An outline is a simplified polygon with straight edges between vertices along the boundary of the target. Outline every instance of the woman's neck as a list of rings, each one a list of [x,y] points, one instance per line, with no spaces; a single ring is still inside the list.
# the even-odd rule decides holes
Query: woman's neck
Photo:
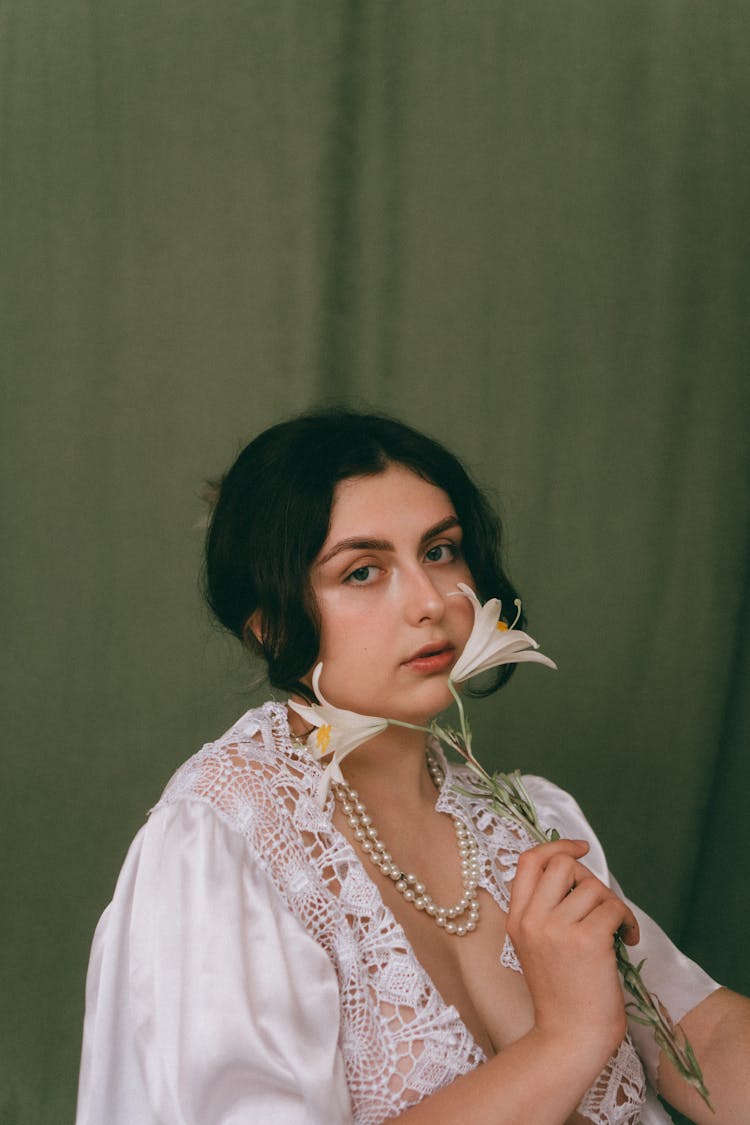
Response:
[[[407,810],[425,804],[435,806],[435,789],[426,764],[426,733],[391,726],[386,731],[354,750],[341,764],[342,773],[350,786],[360,792],[364,801],[376,807],[385,803]]]

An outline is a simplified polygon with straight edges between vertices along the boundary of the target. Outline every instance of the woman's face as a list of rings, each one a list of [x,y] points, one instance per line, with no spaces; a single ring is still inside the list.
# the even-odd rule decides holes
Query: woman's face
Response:
[[[465,596],[447,597],[459,582],[475,585],[461,552],[462,531],[449,495],[396,463],[375,476],[348,478],[336,487],[327,539],[312,567],[311,582],[320,615],[321,688],[329,703],[361,713],[424,723],[451,703],[447,677],[467,641],[473,624],[473,609]]]

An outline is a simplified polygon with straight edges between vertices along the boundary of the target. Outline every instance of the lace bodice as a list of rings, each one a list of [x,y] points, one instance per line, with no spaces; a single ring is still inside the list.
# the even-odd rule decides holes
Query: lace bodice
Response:
[[[206,801],[233,830],[242,834],[291,911],[325,951],[338,975],[341,1019],[341,1045],[354,1117],[358,1125],[374,1125],[396,1115],[484,1061],[484,1056],[454,1007],[446,1004],[411,949],[404,932],[386,905],[353,848],[331,823],[332,797],[324,811],[314,801],[321,767],[291,741],[284,705],[270,703],[242,717],[219,742],[207,745],[175,774],[157,807],[185,800]],[[442,811],[458,813],[475,835],[482,859],[481,885],[507,911],[509,899],[508,881],[513,875],[519,854],[534,843],[523,831],[491,814],[483,804],[457,792],[453,783],[462,781],[462,770],[446,763],[446,781],[436,806]],[[628,1037],[583,1099],[578,1112],[598,1125],[636,1125],[645,1093],[644,1071]],[[509,939],[499,954],[503,964],[521,970]]]

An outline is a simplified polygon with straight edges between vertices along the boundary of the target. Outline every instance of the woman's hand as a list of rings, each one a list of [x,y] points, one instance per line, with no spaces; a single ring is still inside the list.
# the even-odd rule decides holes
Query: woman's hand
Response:
[[[590,849],[586,841],[562,840],[534,847],[520,856],[511,896],[506,928],[519,956],[534,1004],[536,1030],[551,1040],[572,1040],[602,1066],[617,1048],[627,1031],[623,996],[616,964],[613,937],[620,929],[627,944],[635,944],[639,937],[637,921],[631,910],[578,860]]]

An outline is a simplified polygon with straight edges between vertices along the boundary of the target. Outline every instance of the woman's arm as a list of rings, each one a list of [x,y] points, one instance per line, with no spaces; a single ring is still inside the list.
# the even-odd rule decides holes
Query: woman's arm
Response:
[[[89,972],[77,1125],[235,1125],[256,1121],[268,1125],[351,1125],[351,1111],[339,1044],[339,993],[337,977],[327,956],[288,910],[262,869],[250,856],[245,838],[228,827],[208,805],[193,800],[157,808],[131,847],[111,903],[96,933]]]
[[[632,911],[606,886],[577,861],[589,848],[584,841],[563,840],[530,849],[520,857],[511,897],[507,928],[524,968],[525,977],[534,1002],[535,1022],[533,1029],[494,1058],[408,1111],[409,1125],[463,1125],[468,1119],[475,1125],[563,1125],[624,1037],[627,1025],[611,935],[624,925],[629,929],[628,941],[638,940],[638,926]]]
[[[680,1077],[675,1069],[662,1054],[659,1073],[659,1091],[672,1105],[699,1125],[748,1125],[750,1121],[750,1000],[726,989],[720,989],[701,1002],[681,1020],[680,1025],[690,1040],[701,1064],[706,1085],[710,1092],[715,1113],[711,1112],[694,1089]]]
[[[399,1118],[409,1125],[482,1125],[563,1125],[574,1111],[586,1090],[603,1067],[596,1052],[582,1051],[570,1039],[548,1037],[536,1028],[470,1073],[457,1079],[442,1090],[430,1096]]]

